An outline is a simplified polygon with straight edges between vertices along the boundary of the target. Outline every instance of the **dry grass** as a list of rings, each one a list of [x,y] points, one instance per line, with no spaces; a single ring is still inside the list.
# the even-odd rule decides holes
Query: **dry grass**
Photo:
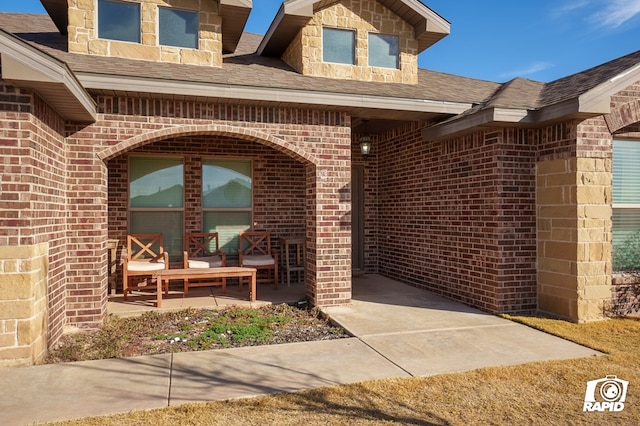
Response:
[[[467,424],[508,425],[544,424],[549,425],[637,425],[640,414],[640,321],[632,319],[617,319],[591,324],[574,324],[556,320],[522,317],[510,317],[512,319],[603,351],[608,355],[575,360],[535,363],[511,367],[487,368],[465,373],[419,378],[372,381],[358,384],[320,389],[292,394],[199,404],[61,423],[56,424],[81,426],[98,425],[209,425],[214,424],[237,425],[293,424],[342,425],[398,424],[435,425],[463,425]],[[620,413],[582,413],[586,382],[612,374],[630,382],[625,409]]]

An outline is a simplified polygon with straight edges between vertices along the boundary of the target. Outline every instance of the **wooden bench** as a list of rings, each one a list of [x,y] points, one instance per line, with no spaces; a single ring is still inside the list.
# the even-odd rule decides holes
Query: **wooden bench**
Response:
[[[249,300],[253,302],[256,300],[256,269],[243,267],[218,267],[216,268],[200,268],[178,269],[171,269],[159,270],[153,273],[157,280],[157,301],[156,305],[159,309],[162,304],[162,294],[164,289],[166,294],[168,294],[169,280],[175,280],[180,279],[184,280],[193,279],[209,279],[239,277],[246,277],[250,278]],[[218,285],[215,283],[208,283],[205,285]],[[184,293],[188,293],[188,289]]]

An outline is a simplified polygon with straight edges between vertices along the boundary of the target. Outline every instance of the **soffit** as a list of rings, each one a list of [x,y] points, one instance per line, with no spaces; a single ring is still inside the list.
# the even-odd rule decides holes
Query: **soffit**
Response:
[[[336,0],[286,0],[281,6],[258,50],[259,55],[270,56],[281,56],[296,35],[309,21],[313,16],[314,11],[321,7],[336,3]],[[420,52],[426,49],[450,33],[450,25],[447,21],[418,0],[376,0],[392,11],[402,19],[414,27],[414,34],[418,42]]]
[[[0,53],[2,65],[1,78],[19,87],[34,90],[66,120],[81,122],[94,122],[96,115],[96,106],[95,102],[76,78],[67,65],[40,51],[12,35],[0,29]]]

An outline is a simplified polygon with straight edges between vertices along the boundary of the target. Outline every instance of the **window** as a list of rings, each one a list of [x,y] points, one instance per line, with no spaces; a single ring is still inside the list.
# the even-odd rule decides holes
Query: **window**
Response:
[[[323,28],[323,62],[328,62],[353,65],[355,62],[355,32],[350,30],[333,29],[329,28]]]
[[[98,0],[98,38],[140,43],[141,39],[141,29],[140,4],[128,3],[110,0]]]
[[[394,68],[398,69],[399,63],[399,40],[397,36],[370,33],[368,39],[368,50],[369,66],[375,67]]]
[[[203,160],[202,183],[203,232],[218,232],[220,247],[228,255],[237,256],[238,240],[239,232],[251,229],[252,219],[252,163],[248,160]]]
[[[613,226],[612,230],[613,254],[613,267],[615,271],[621,271],[640,270],[640,166],[640,141],[617,140],[613,141]]]
[[[159,10],[159,41],[160,45],[181,47],[198,49],[198,40],[199,18],[197,12],[164,8],[160,7]]]
[[[181,259],[183,248],[184,210],[184,195],[183,160],[179,158],[163,157],[159,158],[149,157],[138,157],[132,156],[129,160],[129,233],[162,233],[165,249],[173,261]]]

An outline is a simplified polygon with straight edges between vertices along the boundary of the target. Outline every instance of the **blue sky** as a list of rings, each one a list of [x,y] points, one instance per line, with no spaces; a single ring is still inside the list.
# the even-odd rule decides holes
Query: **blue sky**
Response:
[[[426,5],[451,23],[451,34],[420,55],[419,67],[470,77],[501,82],[507,81],[517,76],[545,82],[584,70],[640,49],[640,0],[490,0],[486,1],[470,0],[422,0]],[[246,30],[264,35],[282,0],[254,0],[252,13]],[[45,13],[39,0],[0,0],[0,11]]]

